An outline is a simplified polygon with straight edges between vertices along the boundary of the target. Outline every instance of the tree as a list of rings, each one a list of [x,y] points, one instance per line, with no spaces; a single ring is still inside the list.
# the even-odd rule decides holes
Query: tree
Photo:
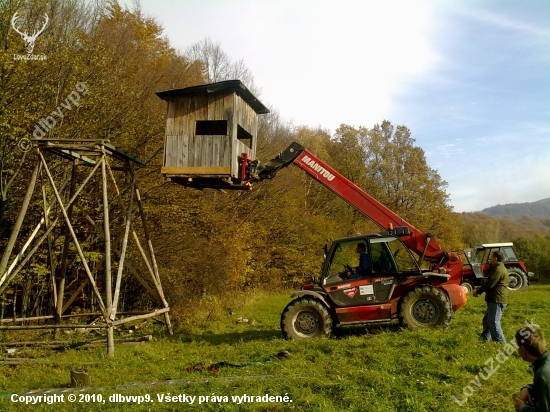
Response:
[[[214,43],[208,37],[188,48],[183,55],[190,61],[200,62],[203,69],[203,75],[208,83],[212,83],[227,80],[241,80],[258,98],[260,91],[254,84],[254,79],[252,74],[242,59],[234,62],[227,53],[223,51],[219,42]]]
[[[368,131],[364,143],[367,156],[366,163],[366,170],[369,192],[380,201],[422,231],[433,233],[446,247],[456,247],[460,242],[460,233],[456,228],[456,217],[451,214],[453,208],[448,204],[449,196],[446,190],[447,184],[436,171],[428,166],[424,152],[420,147],[416,146],[409,129],[404,126],[394,126],[386,120],[380,125],[376,125]]]
[[[550,237],[545,237],[539,234],[535,234],[532,238],[517,238],[513,240],[513,242],[519,258],[523,260],[529,271],[537,272],[543,269],[550,269]]]

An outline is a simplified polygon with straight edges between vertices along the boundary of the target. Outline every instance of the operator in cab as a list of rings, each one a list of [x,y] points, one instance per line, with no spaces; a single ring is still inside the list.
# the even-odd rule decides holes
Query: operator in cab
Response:
[[[359,265],[356,267],[352,267],[347,279],[354,279],[363,277],[370,273],[370,261],[369,256],[366,250],[366,243],[358,243],[356,247],[356,251],[359,255]]]

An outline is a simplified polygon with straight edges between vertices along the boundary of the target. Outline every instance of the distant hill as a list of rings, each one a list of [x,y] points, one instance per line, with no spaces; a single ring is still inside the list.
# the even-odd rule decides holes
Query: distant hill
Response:
[[[458,214],[462,224],[462,240],[464,245],[477,245],[485,243],[508,242],[513,242],[519,257],[525,262],[530,271],[537,273],[541,270],[550,269],[550,197],[535,202],[498,205],[476,212]]]
[[[550,198],[546,198],[535,202],[521,203],[515,203],[502,205],[498,205],[484,209],[480,212],[486,215],[494,217],[507,217],[513,220],[521,219],[523,217],[529,217],[537,219],[545,219],[550,218]]]

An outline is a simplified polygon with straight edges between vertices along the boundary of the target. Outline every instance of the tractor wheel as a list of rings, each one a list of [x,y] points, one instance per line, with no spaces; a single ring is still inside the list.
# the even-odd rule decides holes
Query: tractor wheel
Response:
[[[445,327],[450,324],[452,316],[452,307],[450,301],[443,291],[434,287],[427,285],[422,285],[416,287],[407,293],[401,300],[399,312],[399,318],[402,324],[411,330],[415,330],[430,327]]]
[[[529,279],[526,273],[522,271],[523,283],[522,290],[526,290],[529,285]]]
[[[508,289],[516,291],[520,290],[524,290],[528,285],[528,281],[527,277],[523,271],[515,267],[511,267],[507,269],[509,277],[509,282]]]
[[[285,339],[304,339],[317,337],[322,338],[328,337],[331,333],[333,324],[332,319],[325,305],[317,300],[307,297],[303,297],[294,300],[287,305],[281,316],[281,330]]]
[[[466,295],[467,294],[471,293],[474,289],[474,286],[470,283],[466,281],[465,281],[461,283],[461,285],[465,291]]]

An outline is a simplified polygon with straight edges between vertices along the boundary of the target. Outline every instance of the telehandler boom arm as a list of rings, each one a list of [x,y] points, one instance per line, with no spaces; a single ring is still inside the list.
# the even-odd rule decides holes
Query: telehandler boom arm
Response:
[[[360,188],[310,152],[295,141],[275,158],[269,161],[259,173],[260,180],[272,179],[280,169],[292,164],[300,168],[313,178],[326,187],[378,225],[383,229],[401,237],[406,246],[420,256],[420,261],[426,260],[432,263],[441,263],[447,255],[431,234],[422,232],[365,192]]]

